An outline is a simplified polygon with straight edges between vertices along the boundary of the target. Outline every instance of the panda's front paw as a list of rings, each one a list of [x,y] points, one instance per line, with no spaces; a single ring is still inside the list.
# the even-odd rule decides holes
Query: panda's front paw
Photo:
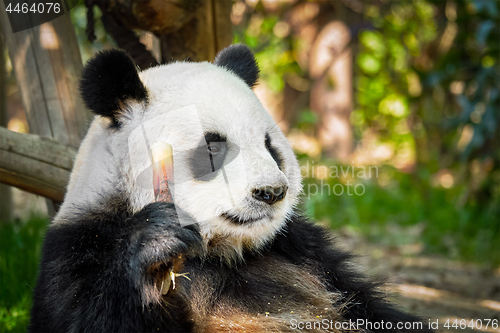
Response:
[[[183,262],[186,258],[202,254],[203,248],[203,242],[197,224],[192,224],[182,227],[179,222],[177,213],[174,204],[159,202],[150,204],[134,215],[132,223],[136,229],[131,233],[129,252],[131,256],[130,266],[136,268],[139,274],[138,281],[141,286],[144,282],[154,286],[164,294],[169,291],[169,285],[176,283],[172,279],[181,274]]]

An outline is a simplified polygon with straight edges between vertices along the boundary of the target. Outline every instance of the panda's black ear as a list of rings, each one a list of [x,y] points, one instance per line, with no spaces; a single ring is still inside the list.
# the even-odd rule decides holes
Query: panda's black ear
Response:
[[[87,63],[83,69],[80,84],[80,91],[83,99],[87,107],[97,114],[111,119],[114,125],[119,124],[118,118],[125,101],[131,99],[141,102],[147,100],[147,91],[140,79],[138,73],[136,66],[133,61],[124,51],[114,49],[99,52],[91,59]]]
[[[256,85],[259,75],[259,69],[254,56],[250,49],[246,46],[242,44],[236,44],[228,47],[219,52],[213,64],[229,69],[246,82],[248,86],[253,87]]]

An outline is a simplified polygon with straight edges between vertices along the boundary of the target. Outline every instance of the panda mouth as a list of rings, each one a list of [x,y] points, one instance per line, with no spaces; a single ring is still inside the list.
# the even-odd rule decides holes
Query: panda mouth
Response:
[[[227,213],[223,213],[219,216],[233,223],[238,225],[242,225],[256,222],[265,218],[270,217],[266,215],[254,218],[249,218],[245,219],[240,216],[226,212]]]

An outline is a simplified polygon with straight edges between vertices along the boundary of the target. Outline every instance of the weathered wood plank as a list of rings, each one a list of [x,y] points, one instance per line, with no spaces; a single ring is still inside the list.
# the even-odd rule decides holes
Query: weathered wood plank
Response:
[[[80,55],[74,28],[70,20],[69,14],[63,15],[49,22],[14,34],[9,24],[4,2],[0,2],[0,21],[4,33],[4,37],[14,69],[28,123],[30,133],[38,134],[43,137],[52,138],[72,147],[78,147],[84,136],[91,119],[91,114],[85,109],[78,92],[78,81],[82,67]],[[39,194],[45,193],[52,198],[62,199],[63,195],[59,191],[64,188],[59,186],[67,181],[66,173],[44,168],[48,165],[45,161],[38,161],[39,166],[31,160],[24,159],[25,155],[3,153],[2,158],[10,158],[18,163],[18,169],[2,171],[4,181],[14,185]],[[38,177],[31,178],[28,166],[34,170],[40,170],[43,174]],[[54,209],[59,203],[48,202],[49,215],[53,215]],[[62,177],[55,189],[50,187],[51,182],[56,182],[52,177]],[[42,184],[48,184],[45,192],[40,192]],[[20,19],[30,20],[29,14]],[[12,177],[18,177],[17,181]]]
[[[38,135],[22,133],[17,133],[4,128],[0,128],[0,149],[14,154],[36,160],[46,164],[56,166],[71,171],[73,164],[73,160],[77,149],[61,143],[56,140],[42,137]]]
[[[0,182],[37,194],[42,195],[53,200],[60,201],[64,198],[65,189],[69,179],[74,159],[78,150],[70,146],[49,138],[44,138],[37,135],[16,133],[0,127]]]
[[[0,6],[0,19],[4,33],[5,40],[14,69],[17,82],[19,86],[30,132],[46,137],[51,137],[68,144],[77,147],[84,136],[91,117],[90,113],[85,109],[78,93],[78,80],[82,68],[82,64],[74,30],[69,15],[64,15],[54,20],[32,28],[13,34],[2,2]]]

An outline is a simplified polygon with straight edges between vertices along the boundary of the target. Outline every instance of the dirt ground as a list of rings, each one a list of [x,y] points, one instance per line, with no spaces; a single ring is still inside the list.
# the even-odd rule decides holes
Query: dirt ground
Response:
[[[500,268],[488,269],[474,264],[457,262],[438,257],[416,256],[403,256],[401,249],[374,245],[366,242],[361,236],[350,233],[340,232],[338,236],[338,243],[359,256],[357,260],[366,274],[378,277],[387,282],[386,287],[391,299],[404,307],[410,312],[434,323],[438,320],[439,326],[439,332],[461,332],[465,333],[480,332],[500,332],[500,326],[491,327],[494,319],[500,325]],[[448,320],[449,328],[443,327]],[[459,323],[463,318],[462,329]],[[492,320],[487,328],[488,319]],[[481,319],[482,327],[478,326]]]

